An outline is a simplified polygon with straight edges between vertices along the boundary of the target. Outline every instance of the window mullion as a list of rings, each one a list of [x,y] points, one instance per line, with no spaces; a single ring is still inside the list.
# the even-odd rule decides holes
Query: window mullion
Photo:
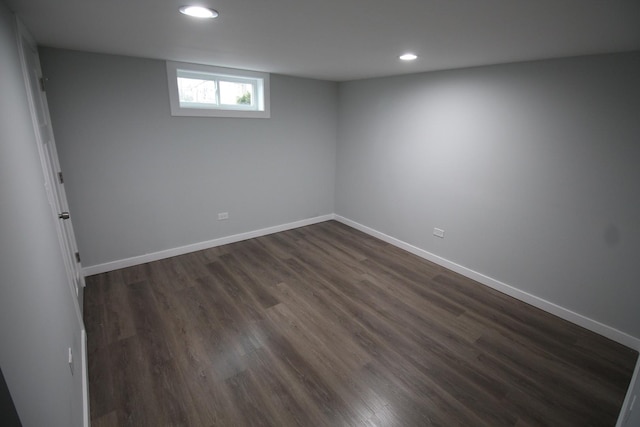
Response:
[[[215,79],[215,97],[216,105],[221,106],[220,97],[220,88],[219,79]]]

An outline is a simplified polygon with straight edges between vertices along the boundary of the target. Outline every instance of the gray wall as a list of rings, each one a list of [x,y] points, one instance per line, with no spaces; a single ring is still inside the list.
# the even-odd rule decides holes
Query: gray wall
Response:
[[[350,82],[340,85],[336,191],[336,213],[512,286],[640,338],[640,162],[640,53],[632,53],[505,65]],[[434,227],[445,229],[444,240],[431,235]]]
[[[161,61],[43,48],[40,53],[44,74],[49,78],[47,93],[71,211],[84,266],[90,266],[304,219],[333,212],[337,121],[337,83],[271,75],[271,119],[197,118],[170,116],[165,64]],[[229,212],[230,220],[217,222],[217,212]]]
[[[44,180],[27,102],[26,92],[22,77],[12,15],[0,0],[0,335],[0,366],[19,415],[24,426],[56,426],[64,427],[81,425],[80,328],[76,316],[55,227],[55,220],[49,205],[43,184]],[[72,378],[67,361],[67,349],[73,346],[77,359],[76,373]]]

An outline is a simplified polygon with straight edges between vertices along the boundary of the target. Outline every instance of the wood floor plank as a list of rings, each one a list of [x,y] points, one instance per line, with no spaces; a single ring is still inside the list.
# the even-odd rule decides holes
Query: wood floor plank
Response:
[[[427,285],[428,281],[426,277],[411,274],[411,278],[394,270],[392,266],[388,266],[378,262],[372,261],[367,259],[362,262],[367,268],[368,276],[376,278],[390,284],[394,290],[404,291],[412,294],[412,298],[425,303],[436,305],[440,308],[448,311],[454,315],[460,315],[466,311],[465,307],[460,304],[456,301],[448,298],[431,289]]]
[[[280,283],[277,287],[279,297],[284,303],[284,307],[294,313],[297,318],[301,319],[306,327],[310,328],[318,341],[317,345],[321,351],[325,349],[333,353],[335,348],[340,348],[336,364],[344,367],[346,371],[357,369],[370,361],[370,355],[352,340],[350,332],[340,324],[331,312],[324,310],[322,305],[316,303],[317,299],[315,294],[306,293],[300,286],[292,286],[286,283]],[[306,299],[310,296],[312,300]]]
[[[173,350],[168,344],[166,338],[166,332],[162,326],[162,316],[157,307],[149,282],[145,281],[141,281],[126,286],[127,296],[135,327],[135,335],[142,346],[144,352],[148,357],[150,362],[154,364],[159,364],[173,358]]]
[[[538,368],[534,365],[524,366],[509,359],[502,354],[483,353],[478,356],[478,368],[491,372],[494,377],[502,379],[509,387],[509,392],[505,399],[505,407],[513,407],[518,416],[527,420],[534,420],[533,425],[590,425],[581,408],[576,406],[576,398],[556,388],[557,382],[548,383],[541,381],[540,377],[530,370]],[[616,417],[617,413],[608,415]]]
[[[106,307],[99,302],[104,299],[103,293],[104,289],[104,281],[106,274],[89,278],[94,280],[87,280],[87,286],[91,286],[92,290],[87,298],[85,298],[84,309],[84,321],[87,334],[87,354],[93,354],[97,349],[106,347],[108,345],[106,311]]]
[[[263,391],[264,399],[271,407],[272,412],[278,417],[278,424],[283,425],[302,426],[321,425],[322,423],[312,415],[314,411],[309,411],[304,399],[300,399],[295,393],[294,389],[282,378],[274,368],[274,362],[264,350],[260,348],[251,353],[248,365],[255,378],[259,388]]]
[[[389,348],[399,349],[403,353],[412,354],[417,350],[395,329],[390,327],[370,310],[360,303],[358,298],[349,298],[340,291],[349,286],[344,280],[340,289],[328,284],[325,289],[327,293],[331,294],[334,304],[343,308],[347,314],[347,318],[354,319],[357,324],[354,336],[356,340],[364,338],[367,346],[374,344],[374,348],[368,347],[370,351],[379,358],[384,358],[386,364],[400,356]],[[449,404],[458,405],[457,412],[465,412],[462,406],[448,393],[442,393],[442,396],[438,396],[441,406]],[[416,376],[420,373],[419,368],[414,365],[411,370]],[[449,386],[449,390],[457,393],[464,392],[464,387],[453,390]],[[484,412],[485,406],[478,405],[476,409]],[[436,386],[432,378],[428,380],[431,386]],[[401,359],[403,363],[416,361],[411,360]],[[338,317],[342,316],[334,312]],[[391,345],[385,345],[385,341]],[[437,389],[444,391],[441,387]]]
[[[132,266],[119,270],[122,277],[123,282],[125,285],[142,281],[149,279],[150,275],[150,271],[149,271],[151,264],[147,263]],[[100,277],[101,275],[96,276]]]
[[[513,308],[507,308],[505,303],[495,301],[495,290],[485,296],[481,291],[480,285],[476,285],[472,293],[463,291],[449,282],[445,285],[437,280],[429,282],[443,294],[462,302],[468,310],[466,314],[474,318],[477,322],[500,331],[507,337],[523,341],[548,353],[568,364],[582,370],[582,375],[597,371],[600,380],[615,387],[621,387],[628,383],[628,364],[625,373],[625,367],[620,364],[612,363],[596,356],[593,351],[585,352],[575,345],[578,338],[570,330],[576,329],[574,324],[566,331],[561,330],[568,322],[550,315],[546,314],[547,325],[542,328],[538,326],[541,322],[536,322],[524,315],[512,315]],[[543,315],[540,310],[530,308],[529,311],[537,311],[536,315]],[[518,301],[514,305],[524,304]],[[579,333],[584,335],[584,330]]]
[[[186,275],[189,281],[194,281],[201,277],[204,277],[208,275],[208,271],[205,265],[211,262],[208,258],[204,256],[202,251],[197,252],[193,252],[181,255],[173,258],[171,261],[180,266],[180,270],[182,274]]]
[[[124,285],[120,271],[112,271],[105,273],[106,278],[102,294],[104,314],[104,321],[103,325],[105,329],[106,339],[108,344],[115,342],[134,335],[135,333],[134,319],[129,304],[127,291]]]
[[[335,221],[326,222],[127,268],[87,278],[84,318],[88,336],[89,380],[92,423],[99,426],[492,426],[614,426],[639,353]]]
[[[117,413],[118,425],[123,426],[160,425],[165,421],[159,416],[163,409],[151,398],[154,394],[153,384],[149,367],[143,355],[142,345],[134,336],[117,341],[109,346],[109,355],[112,366],[112,379],[115,399],[115,409]],[[90,390],[103,386],[99,383],[90,383]],[[135,377],[135,381],[130,380]]]
[[[350,419],[364,420],[370,417],[373,413],[366,402],[362,400],[361,392],[354,383],[346,380],[352,371],[347,365],[334,355],[334,350],[330,347],[317,335],[317,331],[305,326],[307,324],[282,303],[269,310],[269,318],[277,328],[284,338],[296,348],[300,349],[301,355],[316,372],[322,372],[322,379],[346,405]]]
[[[220,257],[220,262],[234,277],[234,281],[242,283],[243,287],[247,289],[248,293],[257,301],[261,308],[267,308],[275,305],[279,303],[267,287],[263,285],[264,277],[257,272],[253,274],[249,273],[253,268],[247,260],[243,259],[244,262],[239,262],[237,257],[233,254],[228,254]],[[270,284],[276,284],[272,282]]]
[[[90,384],[96,385],[91,391],[89,396],[91,416],[92,419],[98,419],[110,413],[115,411],[116,407],[112,378],[113,360],[112,356],[107,345],[88,353],[88,379]]]
[[[242,264],[242,266],[253,278],[261,283],[269,289],[281,282],[285,282],[289,280],[291,276],[291,272],[284,267],[277,255],[272,252],[277,246],[270,245],[268,250],[264,245],[259,244],[262,240],[255,239],[246,241],[242,251],[234,254]]]
[[[207,327],[208,323],[200,321],[197,313],[200,306],[192,303],[201,299],[194,287],[190,287],[175,293],[174,297],[171,302],[171,308],[173,315],[165,325],[165,329],[173,347],[183,350],[174,353],[179,376],[186,389],[186,395],[190,398],[195,412],[199,417],[203,425],[212,426],[222,426],[231,425],[232,421],[226,409],[230,404],[228,397],[219,385],[222,380],[239,372],[239,368],[229,369],[221,369],[216,354],[215,345],[223,350],[225,342],[214,334],[213,328]]]
[[[463,358],[457,356],[457,350],[464,346],[456,337],[441,331],[433,337],[412,328],[412,321],[407,316],[406,307],[389,305],[383,298],[376,298],[377,303],[373,301],[373,297],[367,294],[367,289],[354,288],[350,295],[354,298],[359,297],[364,303],[361,307],[362,319],[366,319],[371,331],[385,331],[383,335],[387,337],[394,337],[394,346],[406,355],[405,360],[414,364],[417,370],[421,372],[450,395],[481,417],[487,419],[490,425],[509,425],[511,420],[507,418],[501,418],[498,401],[491,399],[483,399],[481,403],[475,398],[479,395],[488,394],[494,395],[504,393],[499,384],[494,384],[490,378],[484,378],[467,364]],[[432,334],[437,329],[434,324],[427,324]],[[379,317],[383,321],[376,321]]]
[[[503,359],[508,360],[513,366],[517,366],[522,373],[530,378],[534,378],[538,381],[544,381],[554,387],[554,394],[560,394],[566,397],[562,400],[572,405],[573,410],[588,415],[590,419],[598,420],[598,414],[610,412],[614,412],[621,403],[604,388],[599,387],[597,382],[588,381],[582,376],[575,376],[571,371],[565,371],[551,358],[543,358],[536,355],[512,341],[502,341],[499,336],[487,335],[478,340],[478,345],[490,354],[498,355]],[[529,363],[530,359],[534,363]]]
[[[445,394],[427,384],[421,382],[416,372],[405,364],[397,365],[395,359],[380,360],[366,365],[362,373],[365,381],[384,398],[389,402],[389,406],[395,409],[398,418],[407,425],[418,426],[490,426],[468,411],[459,404],[452,404]]]
[[[117,411],[112,411],[100,417],[92,417],[92,424],[91,422],[92,427],[115,427],[118,425],[117,416]]]

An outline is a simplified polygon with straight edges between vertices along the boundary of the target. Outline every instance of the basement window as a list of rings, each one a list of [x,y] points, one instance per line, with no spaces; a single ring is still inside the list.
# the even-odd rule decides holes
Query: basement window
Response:
[[[176,116],[221,117],[265,118],[270,118],[269,85],[269,74],[251,71],[177,62],[167,61],[167,70],[171,115]]]

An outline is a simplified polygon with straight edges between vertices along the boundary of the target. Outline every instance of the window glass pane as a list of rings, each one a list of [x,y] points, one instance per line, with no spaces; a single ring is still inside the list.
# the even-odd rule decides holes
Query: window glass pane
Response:
[[[269,74],[259,72],[218,67],[199,64],[191,64],[167,61],[167,71],[171,116],[218,117],[270,118],[269,88]]]
[[[253,88],[253,84],[248,83],[244,83],[224,81],[219,81],[220,89],[220,103],[224,105],[239,105],[252,106],[254,103]]]
[[[177,78],[178,84],[179,99],[180,103],[196,103],[217,105],[216,96],[216,82],[212,80],[207,80],[179,77]]]

